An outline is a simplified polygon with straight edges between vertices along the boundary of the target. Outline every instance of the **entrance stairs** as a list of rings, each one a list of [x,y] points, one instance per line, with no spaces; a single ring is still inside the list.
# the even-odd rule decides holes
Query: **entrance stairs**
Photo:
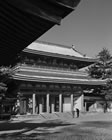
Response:
[[[11,116],[11,120],[27,120],[36,119],[42,121],[40,120],[44,121],[42,120],[47,120],[62,119],[68,119],[72,118],[72,113],[70,112],[64,112],[62,113],[56,112],[52,113],[46,113],[31,115],[15,115]]]

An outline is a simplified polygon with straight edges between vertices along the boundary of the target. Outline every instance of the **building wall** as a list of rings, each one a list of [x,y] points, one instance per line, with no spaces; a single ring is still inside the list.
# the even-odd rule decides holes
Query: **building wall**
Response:
[[[81,111],[83,111],[83,105],[84,95],[80,95],[82,96],[77,97],[77,99],[75,99],[74,104],[74,108],[77,108]]]
[[[64,97],[63,110],[63,112],[71,111],[71,101],[70,97]]]
[[[112,112],[112,102],[110,102],[110,106],[107,110],[108,112]]]

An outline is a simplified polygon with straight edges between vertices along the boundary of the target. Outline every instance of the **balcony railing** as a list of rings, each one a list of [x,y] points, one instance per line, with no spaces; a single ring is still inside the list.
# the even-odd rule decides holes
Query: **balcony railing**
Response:
[[[18,63],[16,66],[16,68],[20,66],[24,66],[23,67],[25,66],[25,68],[29,69],[29,68],[34,70],[35,69],[39,69],[53,72],[55,72],[59,73],[57,72],[62,73],[67,73],[70,74],[68,73],[81,75],[83,76],[85,76],[89,75],[85,72],[79,72],[78,69],[74,69],[66,68],[62,67],[64,68],[60,67],[49,66],[43,65],[29,65],[25,63]]]
[[[37,67],[40,68],[53,70],[66,71],[75,71],[79,70],[75,68],[75,67],[74,65],[74,69],[66,66],[64,65],[60,65],[62,66],[55,64],[57,65],[52,66],[54,65],[42,65],[32,64],[34,65],[30,64],[24,63],[24,65],[28,65],[33,67]]]

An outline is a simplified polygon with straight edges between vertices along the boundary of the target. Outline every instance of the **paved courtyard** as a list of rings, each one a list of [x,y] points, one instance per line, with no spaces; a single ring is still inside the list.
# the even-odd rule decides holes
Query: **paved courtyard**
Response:
[[[53,119],[25,119],[9,121],[0,121],[0,140],[44,140],[70,140],[91,140],[112,140],[112,113],[93,113],[89,114],[82,115],[78,118],[72,118],[72,116],[66,117],[65,115],[65,118]]]

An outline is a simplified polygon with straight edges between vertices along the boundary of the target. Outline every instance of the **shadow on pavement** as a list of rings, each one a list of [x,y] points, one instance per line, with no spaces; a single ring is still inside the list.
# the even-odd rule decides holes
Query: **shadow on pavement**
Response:
[[[85,121],[87,122],[82,122],[81,124],[82,128],[84,126],[92,127],[105,128],[112,128],[112,121],[93,121],[89,122],[91,121]]]
[[[24,133],[27,133],[33,130],[35,130],[35,132],[30,134],[30,136],[37,135],[48,135],[50,132],[47,130],[50,129],[58,127],[71,125],[71,124],[61,121],[57,120],[53,121],[54,120],[49,120],[41,123],[34,121],[36,122],[32,122],[27,120],[27,121],[18,122],[8,121],[4,122],[0,122],[0,137],[3,137],[1,138],[5,137],[20,136],[18,137],[24,136]],[[54,131],[53,133],[60,133],[55,131]]]

